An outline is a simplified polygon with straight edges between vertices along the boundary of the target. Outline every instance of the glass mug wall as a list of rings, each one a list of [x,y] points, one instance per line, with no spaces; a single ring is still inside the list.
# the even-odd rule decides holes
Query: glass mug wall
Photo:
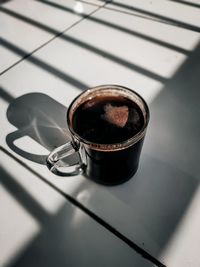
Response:
[[[53,173],[66,176],[70,175],[74,175],[82,173],[89,178],[97,182],[109,185],[119,184],[131,178],[136,172],[138,168],[140,155],[149,119],[149,110],[147,105],[143,98],[134,91],[124,87],[115,85],[102,85],[86,90],[73,100],[67,111],[67,122],[72,140],[51,152],[47,159],[47,166]],[[75,164],[67,164],[64,159],[74,154],[75,152],[78,156],[78,162]],[[66,172],[62,168],[69,170]]]

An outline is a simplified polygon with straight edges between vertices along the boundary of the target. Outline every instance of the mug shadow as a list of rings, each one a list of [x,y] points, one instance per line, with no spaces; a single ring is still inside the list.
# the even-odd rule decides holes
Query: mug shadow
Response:
[[[133,213],[137,215],[138,220],[140,223],[141,229],[145,229],[147,232],[149,240],[144,240],[152,245],[149,246],[154,246],[155,256],[158,257],[161,253],[172,235],[175,231],[176,227],[180,224],[199,186],[199,180],[196,178],[158,159],[143,153],[141,158],[140,167],[137,173],[131,180],[119,187],[115,188],[115,190],[109,189],[110,193],[118,199],[128,209],[131,204]]]
[[[15,99],[9,106],[7,112],[7,117],[9,122],[17,128],[17,130],[11,133],[6,136],[6,142],[10,149],[22,157],[34,162],[41,164],[46,164],[46,159],[47,155],[39,154],[35,154],[31,152],[34,147],[34,143],[29,146],[27,152],[23,147],[23,149],[16,145],[17,141],[20,139],[28,136],[29,137],[45,148],[50,152],[57,147],[71,140],[67,125],[66,118],[66,114],[67,108],[50,97],[48,95],[40,93],[28,93],[30,94],[23,95]],[[71,157],[70,156],[70,160],[74,160],[75,155]],[[37,148],[35,146],[34,152]]]
[[[159,257],[164,263],[166,259],[164,255],[166,247],[175,240],[179,240],[180,236],[179,230],[189,216],[189,212],[195,198],[199,191],[199,175],[200,171],[198,146],[200,133],[200,125],[198,117],[199,113],[199,109],[200,89],[199,91],[200,77],[199,59],[200,53],[200,44],[198,44],[190,56],[178,70],[150,105],[151,114],[151,118],[140,161],[140,167],[134,177],[126,183],[116,188],[107,188],[114,198],[113,203],[118,201],[118,207],[121,206],[126,210],[124,217],[127,224],[123,229],[128,229],[131,224],[131,229],[134,239],[143,240],[145,248],[152,253],[155,257]],[[130,213],[131,215],[128,222],[126,215]]]

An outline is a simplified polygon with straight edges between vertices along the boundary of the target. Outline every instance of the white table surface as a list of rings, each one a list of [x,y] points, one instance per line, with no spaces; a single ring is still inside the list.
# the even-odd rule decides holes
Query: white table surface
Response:
[[[200,82],[200,1],[178,1],[162,0],[142,1],[136,0],[106,1],[29,1],[15,0],[3,2],[0,6],[0,31],[1,35],[0,58],[0,106],[1,120],[0,141],[1,149],[0,153],[2,189],[1,198],[1,230],[0,247],[2,252],[0,258],[0,266],[55,266],[56,262],[60,266],[149,266],[200,267],[199,245],[200,241],[199,229],[200,221],[199,161],[200,157],[199,148],[200,125],[199,118],[200,96],[199,86]],[[139,170],[133,178],[122,185],[111,187],[103,186],[88,180],[82,175],[74,177],[60,177],[50,173],[45,164],[46,155],[54,148],[70,140],[65,119],[67,108],[74,97],[87,88],[99,84],[119,84],[132,88],[143,96],[149,104],[151,115],[150,123],[142,152]],[[82,205],[78,207],[70,203],[69,198]],[[148,253],[148,260],[144,259],[140,253]],[[121,236],[126,238],[132,245],[128,245]],[[119,233],[118,238],[112,228]]]

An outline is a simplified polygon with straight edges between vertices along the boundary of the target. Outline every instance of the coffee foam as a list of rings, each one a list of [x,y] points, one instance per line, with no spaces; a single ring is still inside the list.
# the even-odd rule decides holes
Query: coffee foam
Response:
[[[104,108],[105,113],[102,115],[101,116],[102,118],[111,124],[112,124],[118,127],[123,128],[126,124],[128,120],[129,115],[129,111],[128,107],[124,105],[125,106],[113,106],[110,104],[106,104]]]

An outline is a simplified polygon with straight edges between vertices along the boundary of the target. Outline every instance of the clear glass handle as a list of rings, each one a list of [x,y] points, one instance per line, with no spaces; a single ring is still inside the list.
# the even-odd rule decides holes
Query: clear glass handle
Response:
[[[57,175],[62,176],[72,176],[77,175],[83,173],[85,166],[82,161],[82,160],[81,156],[79,152],[79,148],[72,143],[73,142],[69,142],[55,149],[51,152],[47,158],[47,166],[51,172]],[[73,162],[67,163],[63,161],[66,158],[75,154],[76,153],[79,159],[75,162]]]

